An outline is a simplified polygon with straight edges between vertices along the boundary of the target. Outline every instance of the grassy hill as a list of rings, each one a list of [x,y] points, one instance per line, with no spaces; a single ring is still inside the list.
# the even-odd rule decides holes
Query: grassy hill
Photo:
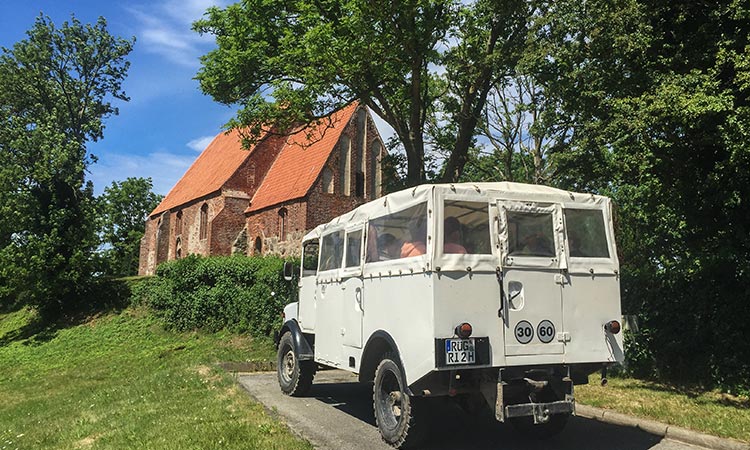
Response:
[[[41,448],[67,449],[108,448],[171,449],[200,448],[310,449],[310,445],[294,437],[282,423],[266,414],[262,406],[254,403],[233,383],[232,376],[215,366],[220,361],[266,361],[274,357],[272,342],[225,334],[175,333],[166,331],[145,309],[130,308],[120,312],[104,313],[70,324],[48,326],[40,324],[33,310],[26,309],[0,314],[0,448]]]

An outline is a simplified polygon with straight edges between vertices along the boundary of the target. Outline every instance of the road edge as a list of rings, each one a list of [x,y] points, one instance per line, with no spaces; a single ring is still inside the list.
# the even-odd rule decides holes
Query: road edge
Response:
[[[647,419],[635,417],[600,408],[576,403],[576,415],[582,417],[620,426],[628,426],[640,429],[648,433],[693,445],[719,450],[750,450],[750,443],[726,438],[722,438],[667,424]]]

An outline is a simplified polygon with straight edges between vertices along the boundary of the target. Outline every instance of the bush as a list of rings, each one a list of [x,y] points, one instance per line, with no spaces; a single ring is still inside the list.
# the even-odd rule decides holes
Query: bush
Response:
[[[146,304],[156,310],[169,327],[179,330],[204,329],[210,331],[225,329],[239,333],[249,333],[256,336],[269,335],[281,325],[281,313],[285,304],[291,301],[293,293],[293,285],[283,279],[283,259],[271,256],[250,258],[242,256],[220,257],[203,257],[191,255],[185,258],[160,264],[155,276],[133,286],[133,302]]]

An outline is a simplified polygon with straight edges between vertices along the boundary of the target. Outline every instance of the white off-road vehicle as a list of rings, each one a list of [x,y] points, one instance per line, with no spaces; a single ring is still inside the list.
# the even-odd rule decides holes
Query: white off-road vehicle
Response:
[[[377,425],[384,440],[397,448],[420,438],[419,408],[431,397],[453,397],[466,407],[485,405],[499,422],[509,421],[539,437],[558,433],[575,410],[573,385],[587,383],[589,374],[623,361],[618,265],[610,199],[601,196],[569,192],[542,186],[503,182],[495,183],[424,185],[384,196],[316,228],[304,237],[300,272],[288,266],[284,270],[299,283],[299,301],[287,305],[278,343],[278,378],[283,393],[302,396],[310,387],[317,368],[324,366],[355,372],[361,382],[373,382],[373,400]]]

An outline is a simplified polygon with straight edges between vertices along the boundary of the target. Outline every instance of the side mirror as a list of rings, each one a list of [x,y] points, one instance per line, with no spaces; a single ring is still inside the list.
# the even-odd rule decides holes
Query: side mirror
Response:
[[[292,281],[294,277],[298,270],[297,266],[291,262],[288,261],[284,263],[283,271],[284,279],[287,281]]]

